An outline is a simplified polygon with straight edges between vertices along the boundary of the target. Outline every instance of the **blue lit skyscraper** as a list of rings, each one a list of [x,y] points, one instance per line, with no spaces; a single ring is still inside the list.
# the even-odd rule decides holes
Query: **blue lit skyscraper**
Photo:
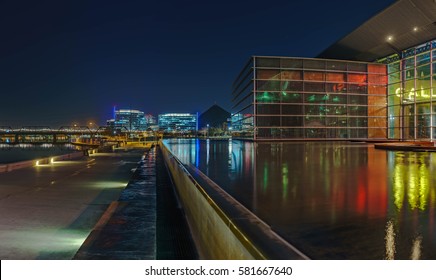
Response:
[[[116,130],[141,131],[147,130],[147,125],[145,117],[144,112],[137,110],[131,110],[122,109],[114,111],[114,119],[108,120],[107,124],[111,129]]]
[[[198,123],[198,118],[197,114],[184,113],[180,114],[174,113],[169,113],[167,114],[159,114],[158,119],[159,130],[166,132],[180,132],[197,131]]]

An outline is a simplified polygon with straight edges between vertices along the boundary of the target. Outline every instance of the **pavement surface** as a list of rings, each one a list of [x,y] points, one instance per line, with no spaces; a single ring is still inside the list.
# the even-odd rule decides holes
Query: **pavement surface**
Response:
[[[96,154],[79,160],[59,162],[40,166],[31,167],[0,174],[0,259],[72,259],[84,241],[113,201],[117,200],[133,175],[131,169],[136,168],[145,150],[133,150],[114,153]]]
[[[133,260],[138,259],[142,260],[167,259],[197,259],[198,256],[182,211],[177,201],[172,183],[162,157],[159,147],[152,147],[150,151],[146,153],[144,159],[138,166],[128,185],[123,191],[117,201],[112,202],[74,257],[74,259],[100,259]]]

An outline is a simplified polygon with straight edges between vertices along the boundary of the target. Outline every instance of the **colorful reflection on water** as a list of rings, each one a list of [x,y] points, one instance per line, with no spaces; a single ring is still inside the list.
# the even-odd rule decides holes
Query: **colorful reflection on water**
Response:
[[[194,165],[271,226],[277,232],[310,257],[316,259],[436,259],[436,230],[435,226],[436,186],[436,177],[432,176],[436,170],[436,154],[424,152],[400,152],[377,150],[372,145],[361,143],[333,142],[317,142],[299,143],[293,142],[271,143],[257,143],[241,141],[177,140],[167,140],[168,145],[184,164]]]

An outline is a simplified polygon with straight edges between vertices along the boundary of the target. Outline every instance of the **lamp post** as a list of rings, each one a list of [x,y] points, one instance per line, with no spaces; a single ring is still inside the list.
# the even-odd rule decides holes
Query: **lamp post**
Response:
[[[206,138],[209,138],[209,124],[207,124],[207,131]]]

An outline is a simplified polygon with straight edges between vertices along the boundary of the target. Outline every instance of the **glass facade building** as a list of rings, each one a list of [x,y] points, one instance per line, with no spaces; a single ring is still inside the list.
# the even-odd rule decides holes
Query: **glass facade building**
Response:
[[[147,129],[147,125],[145,117],[144,112],[137,110],[131,110],[121,109],[119,110],[114,110],[114,119],[108,120],[107,125],[113,130],[118,130],[139,131],[144,131]]]
[[[332,139],[386,139],[387,111],[386,65],[379,63],[370,63],[335,60],[280,57],[253,56],[242,70],[233,85],[232,99],[233,103],[232,114],[232,125],[235,136],[247,137],[255,140]]]
[[[379,62],[387,64],[388,78],[388,138],[393,139],[418,140],[434,140],[436,137],[436,39],[379,60]]]
[[[166,114],[158,114],[158,122],[159,130],[165,132],[194,132],[198,130],[198,115],[196,114],[182,113],[184,114],[171,113]]]

